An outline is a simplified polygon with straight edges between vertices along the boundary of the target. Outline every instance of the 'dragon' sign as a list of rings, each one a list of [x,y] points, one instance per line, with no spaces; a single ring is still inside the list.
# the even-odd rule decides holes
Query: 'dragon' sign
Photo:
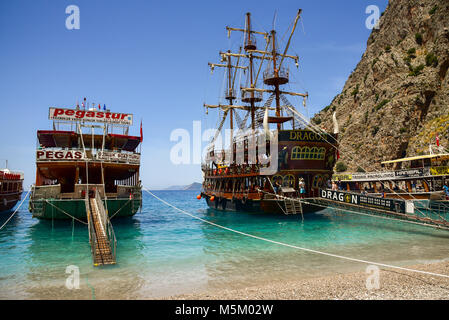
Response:
[[[320,197],[338,202],[367,207],[389,211],[398,212],[405,212],[405,202],[401,200],[385,198],[381,198],[377,197],[345,192],[329,190],[320,189]]]
[[[84,110],[78,110],[49,107],[49,119],[52,120],[77,121],[98,122],[115,124],[124,125],[132,125],[133,121],[133,114],[116,113],[104,111]]]
[[[328,134],[325,134],[321,135],[309,130],[282,130],[280,131],[279,132],[279,141],[290,141],[317,142],[328,142],[332,143],[335,139]]]

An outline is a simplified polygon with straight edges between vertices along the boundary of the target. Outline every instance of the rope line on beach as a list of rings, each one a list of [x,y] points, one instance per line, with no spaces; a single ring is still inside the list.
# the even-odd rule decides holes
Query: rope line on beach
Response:
[[[29,190],[25,197],[24,197],[19,205],[9,218],[7,220],[0,228],[1,231],[3,228],[12,218],[18,211],[24,202],[26,198],[27,198],[31,191],[32,190]]]
[[[376,265],[382,267],[395,269],[429,275],[440,277],[447,278],[449,279],[449,275],[441,274],[425,271],[413,269],[391,265],[354,258],[339,255],[320,251],[289,244],[257,236],[223,226],[207,220],[196,216],[186,211],[175,206],[160,198],[144,187],[143,188],[146,192],[156,199],[170,207],[178,211],[195,219],[216,227],[235,233],[252,238],[271,243],[291,248],[322,255],[350,261],[357,262],[370,265]]]

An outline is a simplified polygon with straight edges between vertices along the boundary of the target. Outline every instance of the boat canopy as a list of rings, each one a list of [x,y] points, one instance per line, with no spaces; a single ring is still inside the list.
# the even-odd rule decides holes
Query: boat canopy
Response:
[[[403,158],[392,160],[381,162],[381,164],[388,164],[401,162],[412,161],[427,159],[440,158],[449,159],[449,154],[435,154],[431,155],[424,155],[411,157]]]
[[[55,147],[66,147],[71,146],[71,141],[78,135],[73,131],[67,131],[45,130],[39,130],[37,133],[39,144],[43,147],[48,147],[46,148]]]
[[[115,134],[108,134],[108,137],[112,137],[113,145],[118,148],[122,150],[129,151],[134,151],[140,143],[141,142],[141,138],[136,136],[132,136]]]
[[[80,148],[79,134],[73,131],[40,130],[37,133],[40,146],[44,148]],[[141,141],[141,137],[116,134],[107,134],[105,137],[105,149],[112,150],[116,149],[133,152],[137,148]],[[83,133],[83,140],[85,148],[92,148],[93,143],[95,148],[101,149],[103,144],[103,135],[92,135]]]

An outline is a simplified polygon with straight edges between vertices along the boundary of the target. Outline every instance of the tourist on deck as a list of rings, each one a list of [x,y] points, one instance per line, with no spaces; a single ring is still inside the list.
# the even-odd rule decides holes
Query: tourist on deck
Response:
[[[449,200],[449,190],[448,183],[445,183],[443,187],[443,188],[445,192],[446,200]]]
[[[303,178],[301,178],[299,182],[300,197],[303,198],[305,197],[305,182]]]
[[[279,182],[280,181],[275,181],[274,186],[274,190],[277,195],[279,192],[279,190],[281,186]]]

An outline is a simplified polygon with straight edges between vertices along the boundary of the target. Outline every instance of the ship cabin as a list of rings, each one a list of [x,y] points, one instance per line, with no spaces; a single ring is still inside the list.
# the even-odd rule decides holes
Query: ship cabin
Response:
[[[377,196],[408,199],[422,199],[441,200],[445,198],[443,188],[444,184],[449,183],[449,154],[431,154],[397,159],[382,162],[381,165],[384,170],[377,172],[363,172],[334,174],[333,179],[341,190],[351,192],[355,192],[368,193]]]
[[[259,189],[272,193],[273,187],[278,186],[278,192],[287,196],[298,195],[300,179],[304,179],[307,196],[318,196],[319,188],[323,186],[325,181],[331,178],[333,167],[336,161],[334,144],[336,140],[336,135],[330,134],[318,134],[306,129],[299,129],[295,130],[280,130],[276,136],[277,154],[277,166],[271,167],[270,140],[266,140],[266,147],[263,154],[259,157],[259,149],[256,143],[251,143],[247,137],[241,138],[234,142],[232,156],[230,150],[210,150],[202,169],[205,173],[205,182],[203,186],[206,193],[212,193],[217,196],[228,197],[238,197],[238,194],[247,194],[249,199],[260,197]],[[237,149],[244,150],[239,157]],[[261,157],[268,160],[260,163]]]
[[[87,190],[91,192],[96,189],[100,192],[102,198],[106,197],[110,199],[128,197],[140,194],[140,182],[139,178],[141,137],[129,135],[129,126],[106,123],[88,123],[84,121],[53,121],[53,130],[37,130],[36,163],[36,179],[33,194],[33,198],[81,199],[85,197]]]
[[[11,172],[10,170],[6,169],[1,169],[0,172],[0,195],[3,196],[13,194],[21,193],[23,188],[22,184],[24,177],[23,173],[19,172]]]

